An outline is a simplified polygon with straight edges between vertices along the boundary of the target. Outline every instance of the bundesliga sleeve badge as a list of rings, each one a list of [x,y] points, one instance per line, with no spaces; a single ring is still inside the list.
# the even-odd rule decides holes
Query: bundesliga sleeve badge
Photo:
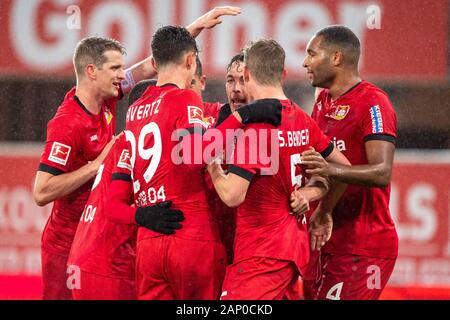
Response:
[[[131,171],[132,171],[131,158],[131,157],[130,153],[128,149],[124,149],[121,154],[117,167],[130,170]]]
[[[52,146],[50,154],[48,158],[51,161],[64,166],[67,164],[67,160],[68,160],[71,149],[71,147],[64,144],[58,142],[54,142]]]
[[[206,127],[206,125],[203,120],[203,110],[200,108],[196,106],[188,106],[188,120],[189,124],[199,124],[205,127]]]

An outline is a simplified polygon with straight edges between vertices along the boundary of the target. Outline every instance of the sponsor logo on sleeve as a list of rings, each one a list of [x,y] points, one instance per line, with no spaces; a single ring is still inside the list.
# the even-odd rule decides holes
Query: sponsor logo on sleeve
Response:
[[[189,124],[199,124],[205,127],[206,127],[206,125],[203,120],[203,111],[201,108],[194,106],[188,106],[188,120]]]
[[[52,146],[50,154],[48,158],[48,160],[49,160],[58,164],[66,166],[67,162],[71,149],[71,147],[64,144],[58,142],[54,142]]]
[[[377,133],[383,133],[383,121],[381,112],[380,107],[379,105],[376,105],[372,107],[371,106],[370,113],[372,124],[372,133],[376,134]]]
[[[118,162],[117,167],[130,170],[130,171],[132,170],[131,161],[130,162],[131,157],[130,153],[128,149],[123,149]]]

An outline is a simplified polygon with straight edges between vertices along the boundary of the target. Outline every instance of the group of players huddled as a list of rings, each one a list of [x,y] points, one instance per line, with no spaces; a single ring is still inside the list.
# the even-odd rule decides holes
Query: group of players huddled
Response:
[[[378,299],[393,271],[398,251],[398,238],[388,207],[396,134],[396,114],[386,94],[359,76],[360,41],[346,26],[328,26],[318,31],[309,42],[303,64],[316,91],[315,106],[311,117],[285,95],[282,85],[286,78],[284,49],[273,39],[262,39],[250,42],[230,62],[226,71],[227,104],[203,102],[201,96],[205,83],[195,38],[201,31],[220,24],[222,15],[240,15],[241,8],[227,6],[214,8],[186,27],[165,26],[158,29],[151,40],[151,56],[127,69],[124,65],[125,48],[113,39],[91,37],[80,40],[73,56],[78,85],[68,92],[47,128],[47,139],[36,177],[34,196],[39,205],[54,204],[42,238],[43,299],[240,299]],[[116,135],[116,102],[126,94],[130,94],[125,131]],[[303,290],[299,290],[299,276],[303,281]]]

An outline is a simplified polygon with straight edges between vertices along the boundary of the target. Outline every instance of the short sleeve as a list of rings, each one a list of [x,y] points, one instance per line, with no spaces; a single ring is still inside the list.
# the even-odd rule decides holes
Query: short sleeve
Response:
[[[66,117],[60,117],[51,120],[48,124],[47,129],[47,138],[43,153],[42,153],[39,167],[39,171],[47,172],[54,175],[58,175],[64,173],[69,172],[77,155],[81,143],[78,137],[78,133],[77,126],[73,124],[74,119],[69,119]]]
[[[228,166],[228,172],[236,174],[249,181],[251,181],[253,175],[261,172],[261,170],[270,170],[273,155],[278,157],[278,154],[274,155],[272,153],[272,146],[274,143],[277,149],[279,144],[278,135],[278,130],[268,124],[258,123],[253,124],[247,125],[243,133],[238,135],[235,145],[233,155],[233,164]]]
[[[194,92],[190,90],[183,90],[177,93],[173,98],[173,107],[175,111],[175,119],[176,129],[186,129],[191,130],[199,126],[203,130],[207,129],[207,125],[204,121],[204,116],[203,103],[201,98]]]
[[[133,156],[131,147],[130,143],[126,139],[126,135],[124,132],[118,139],[114,145],[113,150],[113,161],[112,176],[112,180],[132,181],[133,161]]]
[[[368,99],[369,107],[362,116],[361,127],[363,135],[365,141],[374,140],[384,140],[389,141],[395,144],[395,140],[397,135],[397,118],[394,109],[386,95],[380,92],[377,92]]]
[[[310,118],[310,141],[310,145],[325,158],[326,158],[330,155],[334,148],[333,144],[330,140],[320,129],[317,124],[314,120]]]

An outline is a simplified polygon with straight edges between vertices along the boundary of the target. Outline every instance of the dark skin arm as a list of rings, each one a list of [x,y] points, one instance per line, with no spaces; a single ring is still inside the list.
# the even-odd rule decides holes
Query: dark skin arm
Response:
[[[327,162],[318,152],[311,150],[307,151],[302,154],[302,163],[308,166],[307,173],[316,174],[342,182],[349,184],[361,185],[367,187],[385,187],[390,183],[395,149],[395,145],[390,142],[379,140],[373,140],[365,142],[366,156],[369,164],[350,166]]]

